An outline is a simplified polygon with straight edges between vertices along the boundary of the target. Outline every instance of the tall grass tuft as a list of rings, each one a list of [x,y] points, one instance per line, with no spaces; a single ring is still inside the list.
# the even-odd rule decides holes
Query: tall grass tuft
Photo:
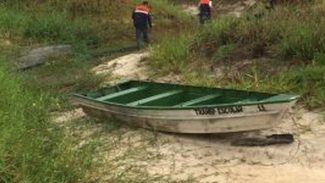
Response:
[[[84,159],[86,154],[78,150],[73,150],[71,142],[66,138],[61,129],[50,123],[48,112],[53,101],[44,94],[38,93],[23,85],[18,77],[7,72],[7,68],[2,64],[0,64],[0,98],[1,96],[0,105],[0,182],[33,182],[37,183],[48,182],[75,182],[81,177],[81,174],[88,164],[87,159]],[[2,58],[0,63],[3,63]]]
[[[309,108],[325,107],[325,66],[323,65],[319,66],[315,65],[310,65],[305,67],[297,69],[294,69],[285,74],[287,82],[287,85],[291,85],[293,91],[299,92],[302,96],[303,101],[306,103]]]
[[[219,17],[205,26],[201,27],[200,31],[189,38],[192,44],[190,47],[195,55],[203,56],[209,59],[216,58],[219,52],[225,53],[218,48],[227,48],[236,45],[245,53],[245,57],[254,58],[265,56],[270,53],[274,56],[284,59],[313,60],[317,54],[321,54],[325,52],[325,22],[322,17],[324,16],[323,4],[312,4],[307,4],[303,7],[298,7],[290,5],[281,7],[277,7],[273,10],[266,10],[259,18],[249,14],[240,18],[223,17]],[[223,59],[228,57],[224,54]],[[162,49],[165,46],[161,45]],[[234,53],[230,51],[229,54]],[[170,44],[168,42],[163,43]]]
[[[201,54],[203,49],[207,54],[204,54],[209,58],[216,53],[219,47],[231,44],[235,44],[242,48],[243,52],[245,52],[252,58],[263,56],[269,51],[271,51],[277,56],[286,59],[291,59],[312,60],[317,53],[324,53],[325,51],[325,24],[322,18],[323,14],[321,9],[315,9],[311,4],[310,7],[299,9],[296,7],[289,6],[279,7],[271,11],[266,11],[262,17],[256,17],[249,15],[236,19],[227,17],[221,17],[203,28],[194,38],[194,43],[193,48]]]
[[[292,10],[293,9],[285,8],[279,9],[276,13],[280,15],[285,18],[278,17],[281,29],[280,33],[281,39],[279,39],[279,43],[275,45],[276,49],[279,53],[278,55],[284,58],[294,58],[304,60],[312,60],[319,53],[325,53],[325,31],[324,33],[325,25],[322,17],[325,13],[321,13],[321,10],[313,8],[313,5],[300,10],[296,9]]]
[[[150,64],[157,70],[159,70],[159,73],[164,74],[171,72],[175,73],[179,73],[187,67],[191,58],[190,57],[190,51],[189,47],[190,43],[190,39],[189,35],[183,35],[177,38],[173,37],[172,38],[164,39],[162,43],[151,48]]]
[[[73,44],[88,43],[92,43],[97,42],[100,40],[95,33],[91,29],[86,20],[78,19],[71,19],[66,13],[53,10],[44,11],[44,12],[33,13],[26,11],[21,11],[17,9],[13,8],[6,8],[0,7],[0,34],[8,34],[12,37],[17,36],[19,37],[32,39],[36,41],[40,41],[54,43],[68,43]]]

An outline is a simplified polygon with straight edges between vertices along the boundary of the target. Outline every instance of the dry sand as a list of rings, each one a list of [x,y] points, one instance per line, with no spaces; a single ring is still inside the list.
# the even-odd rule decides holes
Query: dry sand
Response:
[[[214,7],[214,14],[216,14],[224,16],[229,16],[240,17],[245,10],[255,5],[256,4],[256,0],[249,0],[235,1],[229,2],[229,0],[222,0],[217,2],[215,9]]]
[[[240,17],[244,11],[245,10],[255,5],[256,4],[256,0],[246,0],[229,2],[229,0],[221,0],[214,4],[212,9],[213,13],[212,15],[232,16],[236,17]],[[185,12],[186,13],[193,16],[198,16],[199,14],[199,12],[198,5],[189,4],[185,4],[184,3],[183,8]]]
[[[147,79],[148,77],[146,73],[148,73],[148,71],[147,64],[145,59],[149,56],[149,52],[144,52],[142,53],[134,53],[119,57],[113,60],[107,60],[98,66],[92,69],[92,71],[96,74],[102,75],[106,75],[109,74],[110,78],[110,80],[117,80],[121,79],[125,80],[128,79]]]
[[[91,118],[84,116],[80,110],[76,110],[67,116],[65,123],[73,121],[73,125],[79,128],[69,128],[70,132],[79,138],[81,145],[94,140],[100,142],[93,155],[95,166],[87,175],[89,179],[95,182],[106,182],[115,180],[122,175],[129,178],[125,180],[138,180],[142,174],[150,182],[164,182],[192,180],[189,182],[199,182],[206,183],[210,182],[227,183],[276,183],[280,182],[291,183],[325,183],[325,125],[324,116],[317,112],[312,112],[301,109],[294,109],[284,118],[279,126],[273,129],[253,132],[224,134],[196,135],[187,135],[155,132],[124,126],[111,130],[112,123],[93,123]],[[292,133],[295,137],[295,142],[288,145],[277,145],[261,147],[239,147],[230,145],[232,140],[242,137],[273,134],[274,133]],[[150,179],[147,177],[162,177],[169,179]],[[79,122],[81,117],[86,123]],[[60,123],[62,124],[62,118],[58,118]]]
[[[204,135],[166,135],[171,137],[170,142],[155,148],[159,148],[158,152],[163,158],[157,163],[148,166],[148,171],[152,174],[165,174],[179,180],[186,179],[190,176],[195,178],[195,182],[227,182],[244,183],[248,182],[255,183],[267,182],[273,183],[277,182],[296,183],[316,182],[321,183],[325,182],[325,148],[322,146],[325,142],[325,124],[320,114],[312,112],[308,112],[301,109],[294,111],[285,118],[279,127],[270,130],[240,134]],[[242,136],[251,136],[257,133],[261,134],[284,133],[289,133],[295,134],[296,141],[292,144],[288,145],[278,145],[263,147],[235,147],[230,145],[231,141]],[[165,134],[159,136],[166,136]]]

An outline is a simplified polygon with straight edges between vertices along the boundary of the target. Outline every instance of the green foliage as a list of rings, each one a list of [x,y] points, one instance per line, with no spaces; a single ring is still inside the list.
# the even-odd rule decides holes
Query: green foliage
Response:
[[[210,52],[215,50],[215,48],[230,43],[232,38],[232,32],[235,27],[238,23],[238,19],[231,17],[226,17],[219,20],[215,20],[203,27],[203,29],[195,35],[193,45],[192,44],[193,49],[198,51],[205,50],[205,52]]]
[[[189,35],[183,35],[175,39],[174,37],[166,39],[160,44],[151,48],[151,52],[150,63],[154,68],[159,69],[159,73],[167,73],[171,72],[178,73],[185,69],[189,63],[190,57],[189,49],[190,41],[189,43],[190,38]]]
[[[300,101],[304,103],[305,106],[311,109],[314,108],[325,107],[325,65],[314,65],[308,65],[304,67],[295,67],[285,72],[278,73],[274,75],[270,74],[266,74],[260,71],[256,66],[252,66],[250,70],[243,72],[237,73],[236,75],[229,77],[217,78],[210,74],[199,72],[183,72],[183,82],[187,84],[214,87],[219,86],[229,88],[252,90],[267,92],[281,92],[296,93],[301,95]]]
[[[88,164],[85,154],[78,150],[72,150],[71,144],[68,138],[65,138],[61,129],[50,123],[48,112],[51,106],[52,99],[43,94],[36,93],[24,86],[16,76],[6,72],[7,68],[1,64],[0,67],[0,79],[1,83],[0,88],[1,92],[0,109],[0,182],[67,182],[71,182],[77,180],[84,169]]]
[[[20,78],[16,74],[6,72],[7,68],[0,64],[0,96],[3,100],[0,100],[0,182],[82,182],[84,171],[89,165],[92,157],[89,153],[90,147],[86,145],[80,148],[80,144],[76,144],[75,139],[64,133],[64,131],[50,120],[49,112],[54,109],[59,109],[67,103],[66,96],[72,92],[97,87],[102,80],[88,71],[96,62],[80,62],[90,57],[86,54],[90,44],[95,47],[100,46],[104,43],[120,46],[134,36],[131,18],[131,13],[136,1],[130,0],[123,0],[123,3],[115,1],[100,0],[96,1],[78,0],[5,0],[0,2],[0,53],[13,59],[17,57],[21,47],[25,45],[52,44],[59,44],[66,43],[73,44],[77,57],[71,58],[51,58],[45,65],[24,72]],[[191,19],[182,13],[180,7],[165,0],[151,2],[153,9],[154,28],[152,34],[159,40],[162,34],[170,34],[176,32],[186,25],[190,25]],[[187,54],[179,55],[181,49],[188,49],[187,43],[179,43],[173,46],[175,59],[179,58],[183,61]],[[138,179],[144,182],[152,179],[148,177],[141,177],[143,172],[139,172]],[[7,60],[0,59],[0,63]],[[67,109],[67,105],[62,108]]]
[[[95,36],[91,37],[93,36],[86,26],[86,22],[80,20],[76,20],[72,21],[65,15],[60,13],[52,13],[54,14],[40,15],[33,15],[27,22],[27,24],[23,31],[23,35],[28,38],[44,40],[51,42],[72,42],[78,40],[82,40],[90,42],[97,41]]]
[[[208,77],[210,76],[205,73],[197,72],[185,72],[183,78],[185,84],[201,86],[214,87],[215,87],[218,82],[217,81],[214,77]]]
[[[162,38],[166,37],[170,37],[171,35],[175,35],[184,34],[184,30],[186,30],[186,32],[190,31],[196,28],[195,24],[193,24],[193,18],[183,12],[183,8],[178,4],[179,2],[171,0],[153,0],[148,2],[152,5],[152,14],[153,28],[151,32],[151,37],[153,37],[155,41],[156,42],[160,41]],[[141,0],[137,0],[137,2],[141,2]]]
[[[316,54],[314,58],[314,61],[316,65],[318,65],[325,66],[325,53],[321,54]]]
[[[134,4],[133,0],[123,0],[120,2],[115,1],[111,0],[98,0],[94,1],[84,0],[68,0],[70,1],[62,0],[47,0],[42,2],[45,5],[49,5],[68,12],[72,15],[75,16],[82,16],[89,15],[98,16],[102,16],[106,15],[107,18],[114,20],[118,19],[118,17],[123,18],[126,16],[130,16],[130,12],[133,8]]]
[[[271,50],[278,56],[284,58],[292,58],[306,60],[312,60],[316,53],[325,53],[325,41],[324,36],[325,22],[320,20],[321,13],[312,8],[307,8],[304,10],[298,10],[293,7],[280,7],[270,12],[266,12],[260,17],[256,17],[249,15],[237,19],[227,17],[218,19],[203,28],[194,38],[193,49],[200,53],[204,50],[204,55],[210,58],[215,55],[219,47],[229,44],[237,44],[243,51],[248,53],[248,56],[252,58],[259,57],[266,54],[267,50]]]
[[[61,58],[57,57],[58,58],[51,58],[52,60],[41,66],[32,70],[27,71],[23,74],[25,82],[30,84],[33,88],[43,91],[49,91],[52,93],[57,93],[58,91],[62,94],[64,94],[83,89],[86,90],[91,89],[97,86],[102,82],[102,78],[93,74],[89,69],[95,65],[94,63],[86,62],[79,62],[75,59],[62,57]]]
[[[212,60],[217,63],[221,61],[225,60],[230,56],[235,53],[238,48],[236,45],[232,44],[227,44],[229,45],[224,45],[219,47],[218,50],[213,57]]]
[[[87,26],[87,21],[79,19],[75,19],[73,20],[64,13],[58,12],[51,10],[46,11],[37,13],[32,13],[25,11],[19,11],[18,9],[10,8],[0,8],[0,34],[9,34],[13,36],[17,36],[25,38],[29,38],[38,41],[43,41],[53,43],[73,43],[77,44],[84,43],[91,43],[98,42],[98,38],[95,33],[92,32],[89,26]]]
[[[174,23],[181,23],[183,26],[190,22],[191,20],[190,16],[189,16],[184,13],[182,8],[178,5],[176,4],[178,3],[172,0],[160,0],[158,1],[150,1],[150,3],[153,9],[152,11],[160,16],[169,17],[171,21],[177,21]],[[138,2],[140,2],[139,0]]]
[[[239,18],[223,17],[219,17],[208,24],[202,27],[195,33],[185,39],[184,37],[165,40],[158,46],[154,48],[151,56],[154,67],[160,72],[166,74],[170,72],[175,72],[173,68],[187,68],[185,69],[177,69],[177,71],[182,71],[182,75],[185,82],[190,83],[205,83],[209,85],[213,84],[238,88],[262,90],[265,91],[284,91],[300,93],[303,97],[305,104],[310,107],[320,107],[325,105],[324,100],[324,75],[325,33],[324,8],[324,3],[320,2],[305,2],[300,1],[296,6],[294,2],[286,3],[271,10],[262,9],[259,15],[249,14]],[[276,71],[263,67],[254,67],[250,66],[251,71],[243,71],[231,73],[233,76],[226,74],[222,80],[214,79],[204,79],[204,82],[199,78],[210,78],[211,71],[206,69],[203,74],[187,74],[190,72],[202,72],[203,65],[207,65],[206,61],[211,60],[210,65],[220,64],[221,61],[233,61],[259,58],[262,57],[272,57],[281,60],[293,60],[304,61],[308,65],[303,67],[291,68],[287,73],[282,70]],[[197,67],[199,62],[203,63],[201,67]],[[194,67],[190,66],[195,62]]]
[[[39,42],[62,43],[72,43],[76,47],[77,51],[82,53],[81,57],[86,53],[84,44],[99,47],[104,45],[109,46],[123,43],[130,44],[130,40],[134,40],[134,31],[131,14],[135,5],[142,1],[136,0],[125,0],[121,3],[110,0],[99,0],[95,1],[81,0],[29,0],[27,1],[17,0],[3,2],[5,7],[0,9],[0,33],[25,38],[30,38],[35,41]],[[152,7],[153,23],[153,31],[149,33],[152,42],[159,40],[165,35],[169,35],[179,31],[183,28],[191,25],[191,18],[183,13],[180,7],[175,2],[168,0],[161,0],[157,1],[149,1]]]
[[[288,82],[287,85],[291,85],[293,91],[297,91],[302,95],[303,99],[308,106],[308,107],[313,108],[318,107],[325,106],[325,65],[319,66],[310,65],[305,67],[297,69],[292,70],[289,72],[285,74]]]
[[[325,30],[325,25],[324,21],[321,21],[319,15],[311,9],[307,9],[307,12],[297,12],[281,21],[286,21],[281,23],[283,27],[281,33],[282,38],[276,46],[278,47],[279,55],[285,58],[295,58],[305,60],[312,60],[315,56],[315,54],[321,53],[325,53],[325,35],[324,28]]]

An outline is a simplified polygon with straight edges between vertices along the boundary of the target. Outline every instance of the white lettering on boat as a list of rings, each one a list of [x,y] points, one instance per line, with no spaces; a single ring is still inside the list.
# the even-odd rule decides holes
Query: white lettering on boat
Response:
[[[215,115],[216,114],[216,110],[213,108],[197,108],[199,109],[194,109],[196,113],[196,115]]]
[[[218,115],[227,114],[231,114],[243,112],[243,107],[241,106],[228,106],[226,107],[210,108],[199,108],[195,109],[196,115],[213,115],[220,114]]]

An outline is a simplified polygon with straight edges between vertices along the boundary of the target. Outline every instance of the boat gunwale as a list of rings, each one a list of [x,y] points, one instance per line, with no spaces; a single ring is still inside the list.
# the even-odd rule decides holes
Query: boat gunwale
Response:
[[[92,105],[94,103],[89,103],[84,105],[84,107],[86,107],[94,109],[112,113],[130,117],[144,118],[151,119],[158,119],[177,120],[204,120],[219,119],[238,118],[244,117],[257,116],[270,115],[279,114],[279,110],[266,111],[261,113],[262,112],[254,112],[242,114],[232,114],[231,116],[227,115],[222,115],[214,116],[216,115],[208,116],[210,115],[202,116],[197,116],[193,118],[193,116],[179,117],[166,117],[166,115],[146,115],[132,114],[121,112],[117,110],[114,110],[99,106]],[[115,107],[117,106],[113,106],[111,107]]]
[[[113,86],[107,87],[107,89],[113,88],[119,85],[120,85],[133,82],[144,83],[153,84],[157,84],[173,86],[189,87],[193,88],[210,89],[216,89],[229,91],[248,92],[256,93],[260,94],[277,95],[287,95],[289,99],[281,99],[270,101],[254,101],[242,103],[234,103],[236,102],[231,103],[215,104],[210,105],[190,106],[161,106],[163,107],[157,106],[131,106],[115,102],[103,101],[101,101],[91,97],[88,97],[84,95],[76,93],[75,93],[71,95],[75,98],[79,98],[107,105],[110,105],[118,107],[137,109],[148,110],[191,110],[201,108],[215,108],[220,107],[241,106],[262,105],[268,104],[287,103],[296,100],[301,96],[297,95],[290,94],[276,93],[270,93],[254,91],[242,90],[233,89],[221,88],[214,88],[195,86],[186,85],[172,84],[165,83],[151,82],[146,81],[128,80],[129,81],[120,82]]]
[[[201,108],[213,108],[222,107],[241,106],[245,106],[260,105],[271,104],[288,103],[298,99],[296,98],[288,100],[271,101],[265,102],[257,102],[245,103],[241,103],[233,104],[235,103],[225,104],[221,104],[207,105],[197,106],[173,107],[169,107],[149,106],[130,106],[118,103],[103,101],[101,101],[87,97],[78,94],[74,94],[73,96],[79,98],[80,98],[102,104],[108,105],[108,104],[113,106],[120,107],[136,109],[151,110],[191,110]]]

